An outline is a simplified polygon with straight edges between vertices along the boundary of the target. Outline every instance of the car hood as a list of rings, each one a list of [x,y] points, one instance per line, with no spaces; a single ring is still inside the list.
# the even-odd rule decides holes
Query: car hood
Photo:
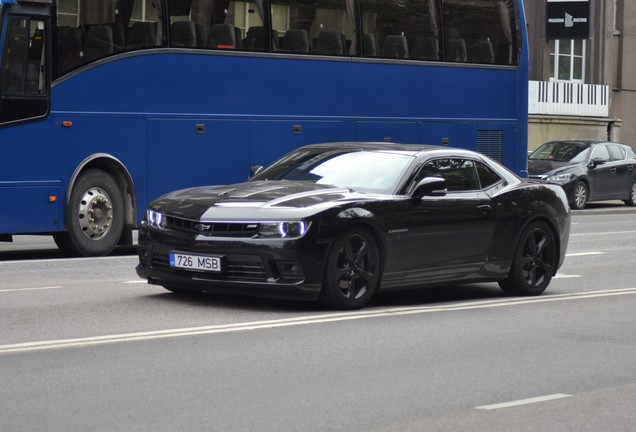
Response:
[[[372,195],[356,192],[346,188],[310,183],[272,180],[272,181],[248,182],[224,186],[199,187],[172,192],[154,201],[150,206],[156,210],[174,216],[194,220],[243,220],[280,218],[283,214],[285,217],[302,218],[329,207],[353,200],[371,199]]]
[[[529,175],[538,175],[553,174],[567,170],[580,164],[575,163],[567,162],[560,162],[544,160],[532,160],[528,159],[528,171]]]

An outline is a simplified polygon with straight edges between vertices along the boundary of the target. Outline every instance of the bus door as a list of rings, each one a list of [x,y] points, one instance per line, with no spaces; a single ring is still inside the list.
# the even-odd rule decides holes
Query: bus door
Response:
[[[48,69],[50,30],[50,6],[45,5],[30,4],[26,6],[20,5],[4,5],[2,24],[3,43],[2,48],[2,68],[0,72],[0,127],[22,121],[45,117],[49,110],[49,99],[50,81]]]

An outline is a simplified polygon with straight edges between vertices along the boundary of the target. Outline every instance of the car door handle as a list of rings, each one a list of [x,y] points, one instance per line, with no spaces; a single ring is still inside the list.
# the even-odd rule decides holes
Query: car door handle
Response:
[[[633,165],[628,165],[627,168],[628,172],[629,171],[633,170]]]
[[[616,173],[617,169],[614,167],[612,168],[610,168],[610,172],[612,173]]]
[[[487,214],[491,212],[492,208],[490,205],[481,205],[476,208],[482,213]]]

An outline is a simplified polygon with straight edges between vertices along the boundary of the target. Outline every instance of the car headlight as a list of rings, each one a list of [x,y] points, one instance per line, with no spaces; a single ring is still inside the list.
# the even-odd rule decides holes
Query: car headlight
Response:
[[[285,222],[261,222],[258,231],[260,237],[267,238],[284,238],[288,239],[293,238],[299,238],[305,235],[305,234],[309,228],[309,223],[302,221],[289,221]]]
[[[568,182],[574,178],[574,174],[570,173],[560,173],[562,174],[558,174],[548,177],[548,181],[560,182],[560,183],[564,182]]]
[[[146,223],[151,227],[163,229],[166,225],[166,219],[165,215],[159,212],[152,210],[148,209],[146,213]]]

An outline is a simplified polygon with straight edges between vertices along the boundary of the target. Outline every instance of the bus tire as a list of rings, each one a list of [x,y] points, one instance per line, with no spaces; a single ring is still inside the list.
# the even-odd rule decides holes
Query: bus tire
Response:
[[[89,169],[78,178],[72,190],[66,211],[67,221],[67,231],[54,235],[55,242],[64,253],[72,255],[89,256],[101,256],[109,254],[118,243],[123,231],[124,223],[124,207],[122,195],[116,182],[111,175],[101,169]]]

